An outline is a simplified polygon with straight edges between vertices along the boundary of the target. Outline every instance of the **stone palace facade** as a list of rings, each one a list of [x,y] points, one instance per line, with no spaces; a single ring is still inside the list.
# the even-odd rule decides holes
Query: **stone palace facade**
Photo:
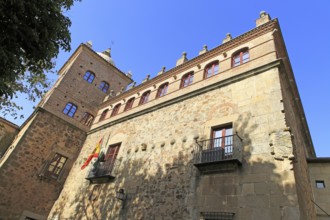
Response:
[[[185,53],[178,59],[175,67],[166,71],[164,67],[154,78],[147,77],[140,85],[135,85],[130,74],[124,73],[115,66],[108,50],[100,53],[94,51],[90,42],[79,46],[59,72],[59,79],[42,100],[34,112],[21,127],[0,161],[0,219],[122,219],[143,220],[192,219],[196,220],[217,219],[286,219],[329,219],[330,207],[328,186],[330,165],[330,159],[316,157],[303,109],[278,20],[263,12],[257,20],[255,28],[235,38],[228,34],[220,45],[210,50],[205,46],[195,58],[188,60]],[[92,154],[96,155],[84,170],[80,168]]]

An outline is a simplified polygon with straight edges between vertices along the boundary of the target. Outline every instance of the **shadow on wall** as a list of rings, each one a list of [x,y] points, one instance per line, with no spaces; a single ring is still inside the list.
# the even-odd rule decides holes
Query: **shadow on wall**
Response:
[[[252,140],[250,136],[256,133],[258,125],[252,123],[252,117],[250,113],[238,116],[235,124],[236,130],[243,140],[244,150],[244,159],[241,167],[233,172],[218,173],[205,175],[200,173],[193,163],[194,140],[161,146],[156,146],[158,153],[146,152],[145,158],[135,159],[133,155],[127,154],[120,167],[120,171],[113,182],[98,185],[86,183],[79,189],[73,202],[68,205],[63,197],[50,219],[65,219],[61,212],[65,209],[74,208],[69,219],[132,219],[136,220],[143,219],[200,219],[200,212],[235,212],[235,219],[299,219],[295,185],[291,178],[292,174],[292,164],[287,160],[274,160],[269,149],[259,150],[254,148],[269,148],[269,146],[258,146],[258,140]],[[116,198],[116,191],[123,188],[128,197],[122,210],[122,202]],[[268,131],[263,131],[261,139],[268,139]],[[254,155],[254,152],[269,152],[267,153]],[[177,152],[172,151],[177,148]]]

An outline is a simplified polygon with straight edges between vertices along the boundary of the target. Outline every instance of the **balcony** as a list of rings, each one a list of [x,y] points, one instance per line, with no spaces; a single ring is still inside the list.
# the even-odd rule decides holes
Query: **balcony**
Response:
[[[208,140],[196,141],[196,147],[194,155],[194,165],[203,173],[221,172],[225,172],[232,171],[242,164],[243,153],[242,144],[242,140],[236,133],[235,135],[231,135],[223,137]]]
[[[86,179],[90,181],[90,183],[104,183],[109,182],[114,179],[116,175],[115,176],[119,163],[119,161],[114,159],[108,159],[108,160],[101,162],[95,162],[89,172],[86,178]]]

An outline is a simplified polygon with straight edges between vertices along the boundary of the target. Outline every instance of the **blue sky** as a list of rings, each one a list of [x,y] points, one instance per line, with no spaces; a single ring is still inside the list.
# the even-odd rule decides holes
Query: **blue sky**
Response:
[[[175,62],[185,50],[189,59],[195,57],[205,44],[211,49],[220,44],[227,33],[231,33],[235,37],[255,27],[255,21],[258,17],[260,11],[264,10],[270,14],[272,18],[278,18],[280,23],[293,69],[314,144],[318,156],[330,157],[330,145],[327,140],[328,130],[330,123],[330,105],[329,101],[330,91],[328,84],[330,80],[330,72],[327,67],[327,62],[323,60],[328,56],[330,48],[330,1],[326,0],[306,1],[262,1],[252,0],[248,1],[190,0],[184,0],[176,1],[172,0],[160,1],[145,0],[133,1],[124,0],[120,1],[108,0],[84,0],[77,2],[67,14],[71,20],[72,53],[82,42],[93,41],[93,49],[97,51],[103,51],[108,48],[112,47],[112,56],[117,67],[125,72],[131,70],[135,81],[139,84],[148,73],[153,77],[164,66],[169,69],[175,66]],[[71,53],[61,52],[56,60],[56,71],[60,68],[69,57]],[[23,113],[27,119],[32,110],[33,103],[26,102],[23,98],[18,101],[24,106]],[[15,120],[5,117],[19,125],[25,120]],[[51,79],[55,80],[58,76],[50,75]]]

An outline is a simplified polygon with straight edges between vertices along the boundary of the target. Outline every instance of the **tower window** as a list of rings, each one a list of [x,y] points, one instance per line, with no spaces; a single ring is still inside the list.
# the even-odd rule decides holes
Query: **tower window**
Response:
[[[99,86],[99,89],[105,93],[107,93],[107,92],[109,88],[109,84],[106,82],[104,81],[103,80]]]
[[[132,108],[133,104],[135,100],[134,96],[133,98],[129,99],[126,104],[124,111],[126,111]]]
[[[233,54],[232,59],[232,66],[235,67],[240,65],[249,61],[250,55],[249,57],[249,52],[248,48],[244,48],[244,49],[237,52]]]
[[[51,178],[57,179],[62,171],[67,160],[67,157],[64,157],[63,155],[56,153],[54,157],[52,159],[48,165],[47,169],[45,171],[44,175]]]
[[[140,100],[139,105],[141,105],[147,103],[150,95],[150,90],[145,92],[144,92],[141,97]]]
[[[188,86],[192,84],[194,76],[194,72],[190,72],[186,74],[182,77],[181,81],[180,88],[183,88]]]
[[[87,82],[91,84],[93,81],[95,77],[95,74],[89,71],[87,71],[84,76],[83,79],[87,81]]]
[[[204,78],[208,78],[214,75],[218,74],[219,70],[219,61],[214,61],[216,62],[213,62],[207,65],[205,69],[204,76]]]
[[[169,83],[166,83],[162,84],[159,88],[157,92],[156,98],[161,97],[165,95],[166,95],[168,88]]]
[[[91,114],[87,112],[85,112],[81,120],[81,121],[84,125],[89,126],[91,125],[94,119],[94,116]]]
[[[118,104],[114,107],[110,117],[112,117],[118,114],[121,104],[120,103]]]
[[[69,117],[73,117],[77,109],[77,106],[72,103],[68,102],[63,111],[63,113],[69,116]]]

